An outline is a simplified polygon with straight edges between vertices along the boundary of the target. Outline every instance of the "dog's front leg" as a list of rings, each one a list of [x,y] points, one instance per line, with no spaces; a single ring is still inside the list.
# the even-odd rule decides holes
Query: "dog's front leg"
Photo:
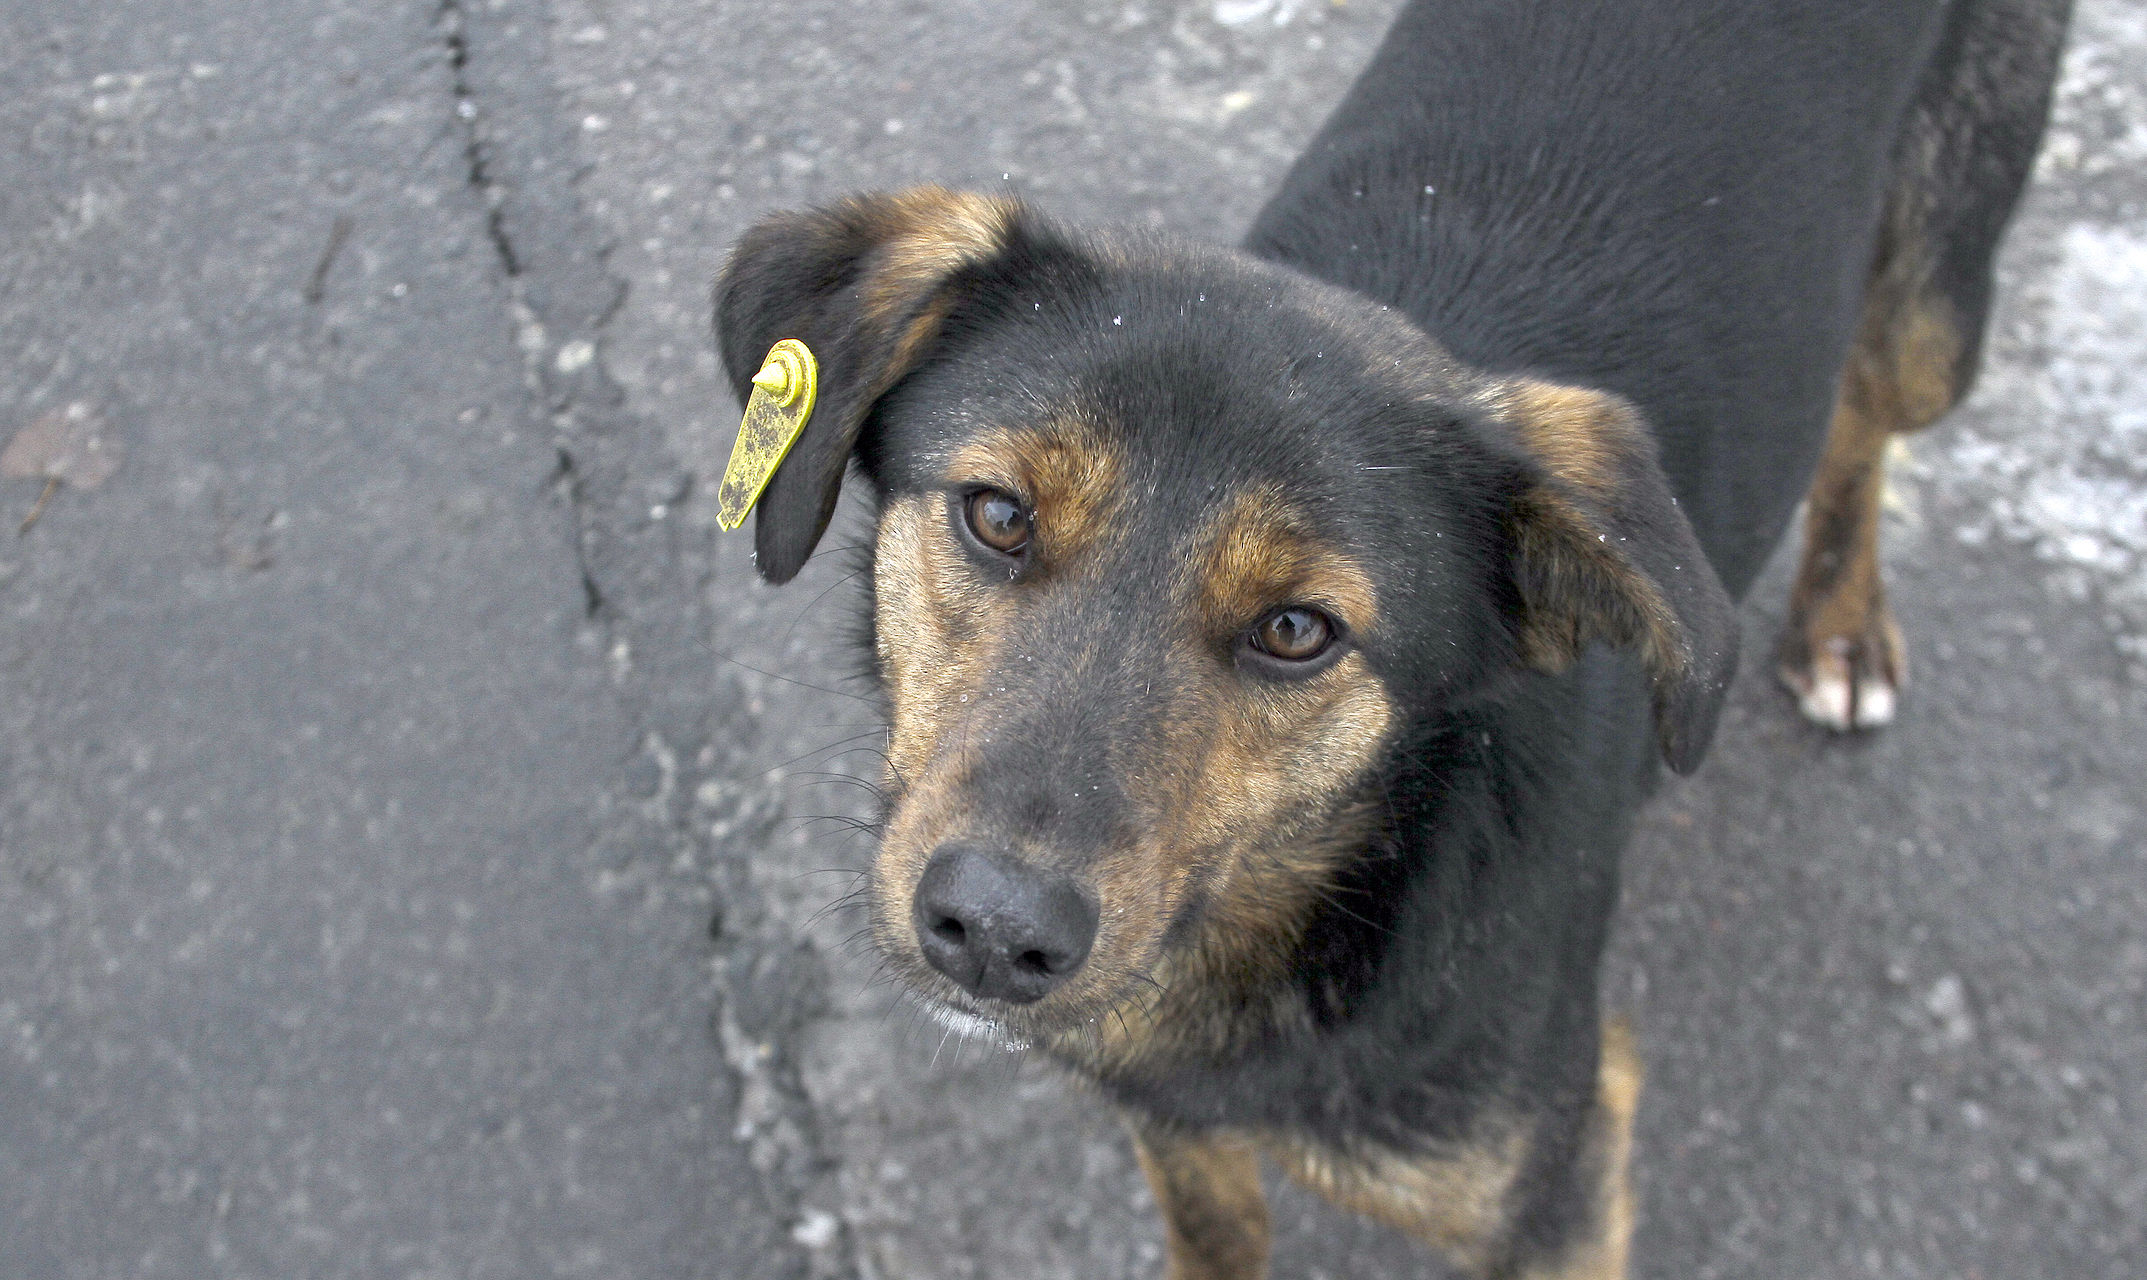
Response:
[[[1220,1134],[1177,1131],[1129,1117],[1137,1153],[1166,1223],[1169,1280],[1265,1280],[1271,1231],[1256,1149],[1249,1141]]]

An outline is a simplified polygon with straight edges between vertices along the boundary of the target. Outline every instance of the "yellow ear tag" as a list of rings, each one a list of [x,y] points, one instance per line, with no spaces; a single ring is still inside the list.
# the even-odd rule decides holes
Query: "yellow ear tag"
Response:
[[[748,401],[734,447],[718,491],[718,524],[727,531],[740,528],[791,448],[803,433],[814,407],[817,390],[817,360],[799,339],[783,339],[771,348],[761,369],[751,380],[755,388]]]

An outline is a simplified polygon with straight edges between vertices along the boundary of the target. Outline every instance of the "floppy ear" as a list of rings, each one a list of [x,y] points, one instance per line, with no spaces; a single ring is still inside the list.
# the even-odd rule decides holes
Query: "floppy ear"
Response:
[[[1589,640],[1600,639],[1636,649],[1650,677],[1658,739],[1666,761],[1681,774],[1694,769],[1706,751],[1737,662],[1739,635],[1735,609],[1672,496],[1644,419],[1628,401],[1600,391],[1524,379],[1506,384],[1500,396],[1501,417],[1514,427],[1536,468],[1511,507],[1516,579],[1524,611],[1520,634],[1523,659],[1541,671],[1563,671]]]
[[[763,579],[785,583],[803,566],[833,515],[848,460],[874,404],[923,358],[955,298],[949,284],[962,269],[998,254],[1022,208],[1011,201],[926,187],[895,194],[867,194],[816,211],[773,215],[748,231],[733,252],[715,288],[715,325],[727,372],[742,404],[769,348],[784,337],[803,340],[820,366],[816,406],[804,433],[778,468],[758,504],[756,562]]]

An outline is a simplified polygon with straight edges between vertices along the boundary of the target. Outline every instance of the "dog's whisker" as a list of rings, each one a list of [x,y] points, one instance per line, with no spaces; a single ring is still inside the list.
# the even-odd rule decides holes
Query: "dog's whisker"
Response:
[[[824,919],[829,919],[863,904],[869,885],[851,890],[813,912],[806,921],[806,928],[810,929]]]
[[[877,730],[867,729],[782,761],[747,776],[753,779],[762,778],[793,765],[872,737]]]
[[[878,823],[843,814],[824,814],[798,818],[797,823],[800,829],[807,828],[814,824],[823,823],[837,824],[854,834],[878,835],[880,828]]]
[[[833,592],[857,580],[867,571],[860,567],[842,575],[800,609],[773,647],[779,650],[787,644],[799,623]]]
[[[850,785],[866,791],[883,801],[887,798],[885,789],[862,777],[837,771],[809,771],[793,775],[801,786]]]
[[[824,695],[847,698],[870,705],[876,705],[876,700],[871,697],[842,690],[829,688],[762,669],[742,661],[731,655],[715,652],[711,646],[708,651],[721,660],[758,675]]]

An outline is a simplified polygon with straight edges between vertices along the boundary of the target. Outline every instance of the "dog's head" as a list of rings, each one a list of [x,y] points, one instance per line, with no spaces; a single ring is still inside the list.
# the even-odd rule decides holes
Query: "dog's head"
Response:
[[[801,338],[822,361],[816,416],[761,500],[756,533],[760,573],[778,583],[796,574],[827,526],[852,459],[879,495],[872,624],[878,670],[891,705],[890,798],[870,896],[875,937],[900,979],[946,1017],[990,1022],[1012,1039],[1055,1038],[1140,1001],[1196,956],[1210,978],[1254,980],[1278,967],[1333,870],[1361,837],[1402,727],[1497,694],[1522,670],[1558,671],[1594,639],[1633,648],[1652,680],[1658,738],[1672,765],[1688,769],[1704,750],[1735,655],[1732,609],[1673,501],[1637,413],[1610,394],[1462,368],[1398,313],[1240,254],[1142,237],[1077,235],[1007,201],[927,189],[766,220],[743,238],[717,289],[718,334],[740,395],[775,340]]]

